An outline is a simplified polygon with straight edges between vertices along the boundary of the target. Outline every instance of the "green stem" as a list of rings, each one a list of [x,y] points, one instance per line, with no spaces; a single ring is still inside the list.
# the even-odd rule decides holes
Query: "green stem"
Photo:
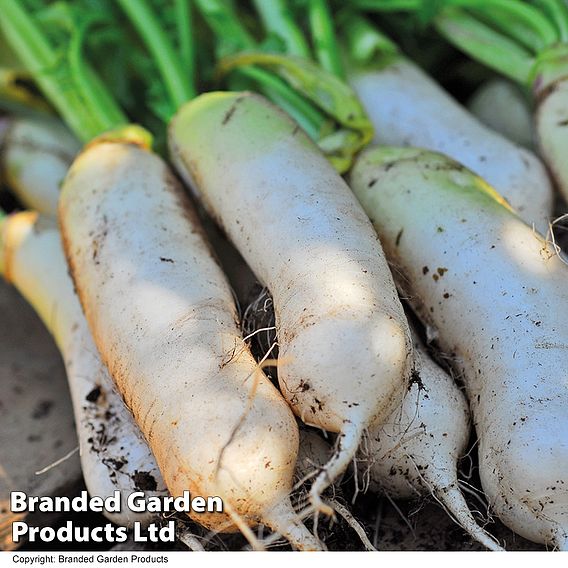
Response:
[[[112,100],[106,91],[104,96],[100,96],[104,88],[100,84],[96,91],[86,101],[76,89],[69,88],[69,84],[76,81],[75,70],[62,66],[61,61],[42,30],[18,0],[2,0],[2,16],[0,20],[0,26],[7,40],[34,78],[44,93],[78,137],[86,142],[105,131],[110,127],[116,127],[128,122],[116,106],[108,103]],[[80,75],[77,80],[81,81],[85,78]]]
[[[505,12],[503,12],[498,9],[492,9],[488,15],[482,10],[477,10],[473,13],[481,21],[507,36],[534,54],[545,48],[545,44],[535,31],[521,22],[513,18]]]
[[[157,18],[147,0],[117,0],[122,8],[142,38],[158,67],[171,102],[174,108],[178,108],[196,95],[195,89],[189,76],[183,67],[181,60],[177,55],[169,38],[159,24]]]
[[[239,68],[236,72],[256,82],[260,91],[294,118],[313,140],[318,139],[326,122],[326,116],[307,100],[275,74],[252,65],[247,65]],[[206,22],[215,35],[221,47],[220,52],[229,56],[243,51],[254,49],[257,45],[239,20],[230,3],[223,0],[196,0],[198,8]],[[259,0],[259,4],[266,5],[273,2],[267,0]],[[288,26],[293,22],[289,19]],[[268,15],[268,9],[263,17]],[[273,5],[272,9],[277,8]]]
[[[238,19],[231,4],[223,0],[195,0],[198,9],[207,24],[214,33],[221,48],[221,56],[233,54],[244,49],[253,49],[256,45],[255,41]]]
[[[550,46],[558,40],[558,35],[554,25],[535,7],[519,0],[444,0],[440,8],[458,7],[471,9],[486,16],[490,22],[525,46],[539,50]],[[360,9],[385,12],[396,11],[417,11],[424,8],[424,2],[429,0],[352,0],[352,4]],[[563,0],[544,0],[548,3],[557,4]]]
[[[365,18],[353,12],[346,12],[340,16],[339,20],[341,29],[347,48],[350,58],[358,64],[367,64],[371,63],[380,66],[381,62],[376,60],[377,57],[382,58],[389,58],[399,53],[397,45],[375,27]]]
[[[541,6],[543,11],[548,14],[550,20],[555,24],[561,41],[564,42],[568,42],[568,7],[563,0],[538,0],[538,4]]]
[[[191,0],[175,0],[176,28],[179,47],[179,54],[181,63],[190,82],[193,86],[195,79],[195,49],[192,32],[193,28],[192,21],[193,23],[192,13]]]
[[[309,19],[316,57],[322,68],[335,75],[340,78],[344,78],[345,74],[335,32],[333,20],[328,5],[327,0],[309,0]]]
[[[290,7],[285,0],[254,0],[255,7],[261,18],[266,29],[283,40],[285,44],[287,53],[308,58],[310,57],[310,51],[307,43],[301,30],[294,19]]]
[[[248,66],[238,69],[240,73],[256,81],[259,85],[264,94],[294,118],[312,139],[318,140],[326,121],[326,116],[297,93],[297,92],[276,76],[261,69],[252,66]]]
[[[501,29],[522,43],[524,43],[522,33],[525,28],[540,40],[533,47],[538,51],[555,43],[558,39],[558,35],[554,26],[538,9],[517,0],[447,0],[445,5],[471,9],[486,16],[489,22],[494,23]],[[521,33],[517,33],[519,26],[521,27]]]
[[[375,10],[387,12],[392,11],[414,11],[420,9],[423,3],[423,0],[351,0],[350,5],[359,9],[373,11]]]
[[[86,67],[81,57],[83,33],[81,31],[72,35],[69,48],[68,55],[69,64],[72,74],[74,84],[87,105],[92,109],[92,115],[95,121],[101,125],[101,131],[111,130],[116,125],[116,118],[107,107],[107,100],[101,102],[97,86],[93,85],[93,77],[94,73]]]
[[[458,9],[448,9],[441,12],[435,19],[436,28],[448,41],[475,59],[517,82],[527,86],[534,61],[530,53],[510,39],[481,22],[476,18]]]

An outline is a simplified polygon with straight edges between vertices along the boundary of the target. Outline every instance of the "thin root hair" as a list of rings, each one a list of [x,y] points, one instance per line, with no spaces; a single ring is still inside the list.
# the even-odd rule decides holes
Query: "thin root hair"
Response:
[[[535,234],[543,243],[543,251],[547,251],[549,245],[553,248],[554,253],[562,263],[568,265],[568,260],[561,246],[556,242],[556,238],[554,228],[559,223],[568,219],[568,213],[566,213],[549,222],[547,233],[544,239],[533,229]]]
[[[328,502],[328,503],[345,521],[356,533],[367,551],[377,551],[376,547],[371,543],[362,525],[360,524],[346,507],[335,499]]]
[[[393,499],[388,492],[385,492],[385,496],[389,502],[391,506],[392,506],[403,521],[406,524],[414,538],[416,538],[416,534],[414,528],[407,517],[406,517],[402,511]]]

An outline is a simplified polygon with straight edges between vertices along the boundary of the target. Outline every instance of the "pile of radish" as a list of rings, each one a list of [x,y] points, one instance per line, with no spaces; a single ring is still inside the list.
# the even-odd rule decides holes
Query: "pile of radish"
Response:
[[[565,54],[568,49],[568,7],[561,1],[489,0],[404,1],[262,0],[246,3],[217,0],[2,0],[0,26],[0,70],[0,181],[11,192],[0,194],[0,274],[26,298],[53,336],[67,371],[86,489],[95,497],[144,491],[147,496],[219,496],[224,510],[177,519],[179,544],[193,549],[289,547],[298,550],[381,550],[380,525],[385,505],[402,516],[416,503],[434,502],[460,528],[455,550],[568,549],[568,262],[562,243],[568,181],[563,151],[567,119]],[[154,513],[132,513],[125,507],[107,520],[125,527],[165,520]],[[528,92],[487,72],[486,66],[532,89]],[[447,46],[452,43],[471,56],[472,60]]]

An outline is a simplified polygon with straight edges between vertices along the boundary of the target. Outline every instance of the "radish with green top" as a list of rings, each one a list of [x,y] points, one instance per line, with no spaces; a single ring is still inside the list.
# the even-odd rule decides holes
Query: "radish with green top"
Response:
[[[568,167],[565,157],[568,145],[568,6],[564,0],[548,0],[532,3],[521,0],[454,0],[441,3],[432,10],[426,0],[412,0],[397,7],[417,14],[424,10],[428,10],[428,17],[439,33],[456,47],[483,64],[532,91],[534,103],[533,112],[535,137],[544,160],[549,168],[564,199],[568,201]],[[352,0],[356,4],[366,9],[381,11],[387,7],[382,0]],[[494,180],[472,166],[472,169],[483,176],[516,205],[511,196]],[[523,214],[524,219],[530,222],[530,218]]]
[[[67,372],[80,448],[81,464],[86,486],[91,496],[110,497],[118,489],[121,494],[121,510],[117,512],[102,511],[111,521],[124,526],[132,526],[134,521],[144,524],[157,520],[157,515],[148,512],[134,513],[126,505],[127,498],[133,491],[143,491],[147,496],[166,496],[167,492],[154,458],[131,415],[116,391],[111,379],[97,352],[68,273],[57,227],[52,219],[40,217],[34,212],[23,212],[2,218],[0,228],[0,270],[9,283],[13,284],[32,305],[53,336],[62,354]]]
[[[483,6],[472,6],[468,12],[456,8],[441,11],[434,20],[436,26],[443,36],[471,56],[506,76],[532,90],[535,104],[533,109],[535,136],[544,159],[549,167],[564,198],[568,200],[568,172],[565,156],[568,145],[568,136],[566,127],[568,98],[568,6],[560,0],[540,5],[529,5],[518,0],[514,0],[503,6],[492,6],[493,1]],[[487,50],[487,40],[493,41],[496,48]]]
[[[568,382],[564,373],[568,365],[566,318],[568,269],[553,247],[515,214],[489,185],[459,164],[442,155],[418,149],[384,148],[364,152],[350,175],[351,186],[374,223],[404,295],[463,376],[479,442],[479,472],[491,509],[505,524],[525,538],[566,550],[568,546]]]
[[[312,487],[312,502],[324,511],[318,495],[351,463],[364,431],[385,419],[402,400],[412,352],[408,326],[380,245],[368,219],[343,180],[295,122],[263,98],[251,93],[214,93],[201,96],[180,109],[170,127],[170,151],[179,170],[197,194],[208,212],[223,228],[263,285],[269,289],[274,302],[279,350],[278,373],[281,390],[293,410],[304,422],[339,434],[337,450]]]
[[[533,223],[539,228],[545,228],[552,213],[553,200],[551,183],[541,162],[532,152],[518,146],[484,125],[448,94],[426,73],[399,52],[397,46],[362,17],[352,16],[344,19],[342,30],[352,63],[349,72],[349,80],[366,108],[375,130],[374,142],[378,144],[421,147],[444,153],[467,166],[494,186],[511,204],[528,223]]]

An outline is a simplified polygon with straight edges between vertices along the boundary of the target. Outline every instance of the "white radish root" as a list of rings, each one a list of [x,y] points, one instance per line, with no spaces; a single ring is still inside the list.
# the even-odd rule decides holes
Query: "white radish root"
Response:
[[[364,104],[375,129],[375,143],[396,146],[414,146],[444,153],[463,164],[485,179],[500,192],[527,223],[534,224],[540,230],[545,231],[552,212],[553,198],[552,186],[544,166],[533,153],[516,145],[482,124],[432,80],[428,75],[407,59],[401,57],[382,69],[368,72],[354,72],[349,80]]]
[[[394,412],[388,421],[378,429],[369,433],[370,456],[369,473],[372,486],[386,492],[393,498],[409,499],[432,495],[458,524],[476,540],[491,550],[503,550],[496,541],[476,523],[459,488],[457,471],[459,458],[465,453],[470,433],[470,416],[466,399],[450,376],[432,360],[416,335],[413,335],[415,362],[411,384],[400,409]]]
[[[527,539],[553,546],[563,547],[568,533],[568,362],[567,292],[568,268],[550,244],[512,212],[499,195],[480,178],[443,155],[416,149],[386,148],[364,152],[351,174],[351,185],[374,222],[401,287],[424,324],[436,332],[439,344],[463,376],[479,442],[480,477],[492,511],[510,528]]]
[[[319,543],[298,520],[288,501],[298,448],[298,425],[282,397],[266,378],[242,341],[231,291],[206,242],[192,206],[163,161],[146,149],[129,143],[97,141],[89,146],[75,161],[65,181],[60,200],[59,212],[65,249],[75,284],[96,344],[118,388],[134,416],[154,454],[170,493],[176,497],[188,489],[193,496],[220,496],[224,502],[224,512],[191,513],[193,519],[210,529],[228,531],[240,527],[255,547],[258,543],[248,528],[261,522],[286,536],[296,548],[319,549]]]
[[[338,448],[311,487],[311,501],[318,511],[332,512],[320,499],[321,493],[345,470],[353,458],[364,430],[382,420],[400,403],[409,369],[411,343],[406,320],[378,240],[369,222],[348,187],[298,125],[262,97],[249,93],[208,93],[183,106],[171,123],[169,136],[170,152],[178,169],[248,263],[261,283],[269,289],[274,302],[279,351],[278,376],[282,392],[295,413],[306,423],[338,434]]]

